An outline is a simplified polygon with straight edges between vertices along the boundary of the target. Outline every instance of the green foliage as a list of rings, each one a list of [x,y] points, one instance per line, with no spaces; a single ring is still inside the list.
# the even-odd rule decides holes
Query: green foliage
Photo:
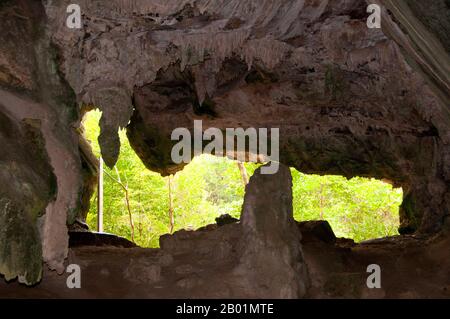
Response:
[[[291,168],[293,179],[293,193],[294,219],[299,220],[328,220],[336,236],[351,238],[358,242],[365,240],[387,236],[398,235],[399,217],[399,207],[402,201],[403,192],[401,188],[395,189],[390,185],[378,180],[358,177],[348,180],[341,176],[322,176],[302,174]]]
[[[204,155],[196,158],[180,172],[171,179],[174,216],[174,230],[185,229],[196,229],[205,225],[215,223],[215,218],[226,213],[238,218],[243,201],[244,189],[239,170],[235,162],[220,158]],[[132,149],[127,139],[125,131],[120,131],[121,149],[120,156],[116,166],[122,182],[128,185],[130,197],[130,203],[135,229],[135,240],[137,244],[146,247],[158,247],[160,236],[170,231],[168,178],[148,170]],[[117,180],[117,170],[105,167],[104,188],[104,231],[112,233],[131,239],[131,229],[123,188],[107,175],[110,175]],[[95,156],[100,157],[100,150],[97,140],[99,133],[98,122],[101,116],[100,111],[90,111],[84,120],[85,136],[90,140]],[[93,195],[87,221],[91,229],[96,230],[97,210],[97,194]],[[258,165],[252,164],[245,164],[249,173],[253,172]]]
[[[329,221],[337,236],[350,237],[357,241],[397,234],[398,220],[398,208],[401,202],[402,191],[380,181],[362,178],[347,179],[337,176],[327,176],[305,175],[292,168],[294,203],[294,216],[296,220],[315,220],[323,218]],[[169,207],[169,178],[147,170],[129,144],[125,131],[120,131],[121,149],[119,160],[113,170],[105,167],[104,200],[104,228],[106,232],[113,233],[131,239],[131,231],[124,190],[114,179],[120,178],[123,184],[128,185],[131,209],[135,228],[135,242],[142,247],[158,247],[160,236],[170,231]],[[239,218],[245,190],[238,167],[234,161],[207,155],[203,155],[196,158],[180,172],[173,176],[171,181],[174,218],[174,230],[185,229],[195,229],[215,222],[215,218],[223,214],[229,214],[234,217]],[[100,157],[100,150],[97,140],[99,133],[98,122],[101,116],[100,111],[92,111],[84,119],[85,135],[90,141],[95,155]],[[92,199],[87,221],[91,229],[96,229],[97,212],[96,193]],[[248,163],[244,164],[250,177],[258,165]]]

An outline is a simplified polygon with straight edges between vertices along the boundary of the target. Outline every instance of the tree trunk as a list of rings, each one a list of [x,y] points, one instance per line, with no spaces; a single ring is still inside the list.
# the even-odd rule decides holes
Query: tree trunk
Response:
[[[173,233],[174,225],[174,221],[173,206],[172,197],[171,180],[172,180],[171,175],[168,178],[169,199],[169,223],[170,223],[169,227],[171,235]]]
[[[241,175],[244,186],[245,186],[249,183],[249,179],[248,176],[247,171],[243,163],[239,161],[237,161],[237,164],[239,168]]]
[[[322,183],[320,186],[320,220],[323,220],[324,218],[324,199],[323,190],[324,186]]]
[[[129,193],[128,189],[128,185],[124,185],[121,180],[119,172],[116,166],[115,169],[117,176],[117,180],[108,173],[107,171],[103,170],[107,175],[109,177],[114,181],[120,185],[121,187],[125,192],[125,202],[128,212],[131,231],[131,238],[132,242],[135,242],[134,236],[135,232],[134,229],[134,225],[130,204]]]
[[[98,179],[97,204],[97,230],[100,234],[104,231],[103,224],[103,194],[104,185],[103,187],[104,182],[103,171],[103,160],[100,156],[99,162]]]

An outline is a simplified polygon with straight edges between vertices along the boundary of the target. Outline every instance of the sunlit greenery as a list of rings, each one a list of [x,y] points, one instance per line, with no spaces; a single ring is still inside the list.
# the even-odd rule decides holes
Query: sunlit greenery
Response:
[[[341,176],[322,176],[302,174],[292,168],[293,182],[293,196],[294,218],[298,220],[327,220],[338,237],[352,238],[357,242],[369,239],[398,235],[399,217],[399,206],[402,201],[403,193],[401,188],[395,189],[390,185],[378,180],[356,177],[349,180]]]
[[[337,236],[352,238],[356,241],[393,235],[397,234],[398,222],[398,208],[402,199],[402,189],[393,189],[390,185],[374,179],[356,178],[349,180],[339,176],[328,176],[306,175],[292,169],[293,180],[294,216],[296,220],[328,220]],[[169,178],[147,170],[130,146],[125,131],[120,131],[121,149],[119,161],[114,169],[105,168],[104,199],[104,231],[131,239],[131,227],[123,188],[117,182],[118,178],[129,190],[129,201],[135,229],[134,239],[137,244],[146,247],[158,247],[158,237],[170,231],[169,205]],[[196,158],[180,172],[171,178],[171,188],[174,217],[174,230],[185,229],[195,229],[215,222],[215,218],[223,214],[229,214],[237,218],[239,217],[244,195],[244,185],[236,162],[207,155],[203,155]],[[98,122],[102,113],[92,110],[84,119],[85,135],[90,141],[95,155],[99,156],[100,152],[97,140],[99,133]],[[93,195],[87,221],[91,229],[96,230],[97,208],[97,194]],[[252,175],[258,165],[245,163],[248,175]]]

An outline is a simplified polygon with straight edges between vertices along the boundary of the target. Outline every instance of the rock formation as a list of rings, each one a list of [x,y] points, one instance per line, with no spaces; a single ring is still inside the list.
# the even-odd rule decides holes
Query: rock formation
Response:
[[[68,225],[84,220],[95,177],[95,161],[80,136],[80,121],[84,113],[94,107],[102,110],[100,145],[106,165],[114,166],[121,148],[117,129],[126,127],[131,145],[149,169],[165,174],[173,173],[183,168],[170,160],[172,129],[179,127],[192,128],[194,119],[202,119],[204,128],[251,127],[280,127],[280,162],[306,173],[337,174],[348,177],[363,176],[389,180],[403,188],[405,196],[401,209],[401,233],[427,238],[446,234],[450,219],[450,8],[448,1],[438,0],[426,5],[420,0],[376,0],[382,8],[382,29],[369,29],[366,24],[368,2],[361,0],[143,0],[78,0],[82,13],[82,29],[69,29],[66,24],[68,0],[5,0],[0,3],[0,174],[0,272],[8,280],[18,277],[19,281],[30,285],[41,281],[42,261],[50,268],[62,273],[69,251]],[[258,198],[258,192],[275,192],[259,174],[249,189],[241,227],[248,226],[242,235],[234,223],[208,233],[219,248],[213,252],[219,256],[230,249],[225,238],[245,236],[266,244],[274,263],[281,257],[293,276],[278,279],[294,278],[300,286],[276,291],[282,297],[301,297],[307,290],[305,267],[300,246],[300,234],[294,234],[290,215],[287,171],[283,168],[276,183],[285,191],[271,197],[276,205],[257,226],[254,216],[269,198]],[[175,284],[187,288],[203,280],[201,275],[183,266],[174,273],[190,273]],[[239,274],[259,261],[251,252],[256,246],[241,250]],[[239,284],[230,279],[235,285],[224,288],[223,295],[240,295]],[[320,276],[316,268],[309,272],[313,292]],[[149,268],[148,276],[157,279],[164,275],[164,269]],[[136,263],[145,268],[151,261],[138,254]],[[199,296],[209,295],[205,284]],[[394,293],[386,292],[386,296],[402,296]]]
[[[236,272],[241,274],[245,286],[249,291],[248,295],[263,298],[298,298],[304,296],[309,281],[301,247],[301,235],[293,218],[292,199],[292,182],[290,170],[286,167],[282,167],[275,175],[261,175],[261,168],[256,171],[247,187],[241,216],[242,232],[242,243],[240,248],[242,252]]]

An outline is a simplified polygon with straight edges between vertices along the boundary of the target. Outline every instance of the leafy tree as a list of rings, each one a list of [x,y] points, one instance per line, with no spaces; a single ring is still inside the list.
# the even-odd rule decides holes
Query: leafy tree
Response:
[[[390,236],[398,234],[399,216],[399,207],[402,201],[403,192],[401,188],[395,189],[390,185],[378,180],[358,177],[349,180],[341,176],[323,176],[302,174],[292,168],[293,182],[294,218],[298,220],[317,220],[324,219],[328,221],[338,237],[346,237],[351,238],[358,242],[369,239]]]

